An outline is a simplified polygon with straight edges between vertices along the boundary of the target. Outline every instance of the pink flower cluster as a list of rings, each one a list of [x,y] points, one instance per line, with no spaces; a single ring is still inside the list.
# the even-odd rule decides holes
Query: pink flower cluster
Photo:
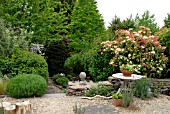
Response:
[[[114,67],[118,66],[122,66],[122,64],[129,64],[134,66],[137,73],[143,74],[147,73],[146,74],[155,72],[155,74],[160,75],[162,71],[165,67],[167,62],[167,58],[163,53],[166,47],[160,45],[159,39],[156,36],[152,35],[151,36],[150,28],[144,27],[145,26],[140,26],[139,28],[140,30],[136,32],[135,30],[135,32],[131,30],[119,30],[115,31],[115,32],[117,36],[115,40],[113,41],[108,41],[100,43],[103,45],[103,53],[106,51],[111,51],[113,58],[111,59],[109,64],[110,64]]]

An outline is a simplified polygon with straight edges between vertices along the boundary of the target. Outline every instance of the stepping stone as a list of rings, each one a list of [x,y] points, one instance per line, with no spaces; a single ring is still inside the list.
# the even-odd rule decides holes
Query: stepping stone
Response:
[[[109,105],[95,105],[91,106],[85,107],[85,113],[83,114],[116,114],[117,112],[115,108],[113,107],[115,106]]]

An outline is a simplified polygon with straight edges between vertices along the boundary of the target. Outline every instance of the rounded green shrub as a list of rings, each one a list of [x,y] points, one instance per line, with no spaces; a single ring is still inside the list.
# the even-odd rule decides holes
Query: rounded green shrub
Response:
[[[64,87],[67,87],[68,83],[68,78],[63,76],[61,78],[60,76],[57,80],[56,78],[56,83]]]
[[[11,61],[9,73],[12,73],[13,76],[17,76],[16,75],[25,73],[26,74],[37,74],[41,76],[48,82],[48,66],[46,60],[41,56],[35,53],[23,50],[22,50],[19,49],[15,51],[12,56]]]
[[[11,78],[11,79],[7,85],[6,88],[7,95],[8,94],[13,97],[16,98],[23,98],[37,96],[42,96],[46,90],[47,88],[47,84],[45,80],[42,76],[33,74],[20,74],[15,77]]]
[[[57,79],[61,77],[61,75],[60,74],[56,74],[54,75],[53,75],[52,79],[55,83],[56,79]]]

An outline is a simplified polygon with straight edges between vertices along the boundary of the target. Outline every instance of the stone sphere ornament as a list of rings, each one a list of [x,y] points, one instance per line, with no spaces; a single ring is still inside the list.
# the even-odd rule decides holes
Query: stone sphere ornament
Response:
[[[79,75],[79,76],[81,80],[81,81],[85,81],[86,75],[86,73],[85,72],[81,72]]]
[[[86,79],[85,81],[86,75],[86,73],[84,72],[82,72],[79,74],[80,80],[81,78],[80,85],[86,85]]]

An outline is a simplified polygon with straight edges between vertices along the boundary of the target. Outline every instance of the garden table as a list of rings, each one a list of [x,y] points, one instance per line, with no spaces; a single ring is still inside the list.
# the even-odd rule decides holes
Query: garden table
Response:
[[[145,78],[146,76],[134,74],[133,73],[131,77],[122,76],[124,75],[121,73],[117,73],[112,75],[114,78],[121,79],[124,81],[124,87],[121,87],[122,89],[126,87],[127,87],[128,81],[133,80],[131,81],[142,79],[140,78]]]

